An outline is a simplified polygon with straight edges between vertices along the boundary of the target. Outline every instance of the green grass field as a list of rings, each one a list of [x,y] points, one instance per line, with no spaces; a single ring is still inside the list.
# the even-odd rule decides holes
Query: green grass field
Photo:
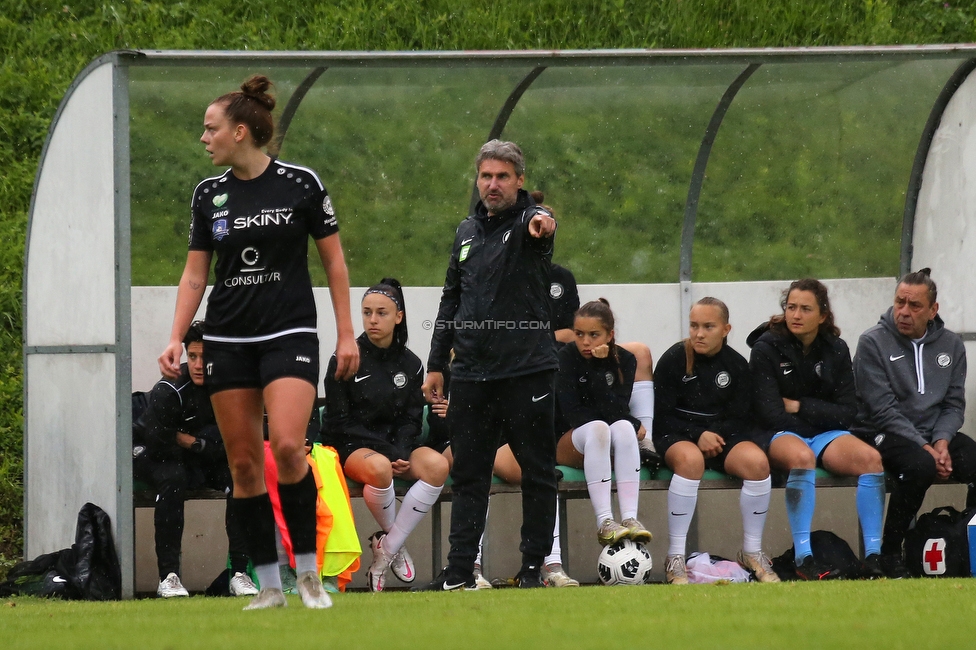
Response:
[[[188,600],[144,600],[109,603],[58,602],[26,598],[0,601],[0,638],[5,649],[48,647],[67,648],[283,648],[296,647],[417,648],[550,648],[562,644],[572,648],[887,648],[969,648],[976,625],[976,581],[969,579],[917,579],[904,581],[759,584],[674,587],[660,585],[525,591],[511,590],[441,594],[417,594],[403,592],[340,594],[331,610],[304,610],[297,597],[290,597],[287,610],[242,612],[243,599],[193,597]]]

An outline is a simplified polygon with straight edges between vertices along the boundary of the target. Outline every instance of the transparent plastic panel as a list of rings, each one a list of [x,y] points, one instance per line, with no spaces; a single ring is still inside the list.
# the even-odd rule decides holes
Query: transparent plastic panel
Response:
[[[495,67],[336,67],[329,67],[307,93],[291,123],[281,148],[280,159],[314,168],[331,194],[353,285],[370,285],[385,275],[397,275],[405,285],[442,285],[454,230],[467,213],[474,176],[473,161],[507,95],[530,69]],[[176,285],[185,262],[191,191],[200,180],[223,172],[212,166],[199,140],[205,108],[215,97],[234,90],[252,72],[266,73],[276,84],[279,117],[296,88],[313,68],[246,69],[178,67],[133,68],[131,76],[132,212],[133,285]],[[325,285],[325,274],[311,245],[309,263],[315,284]]]
[[[682,221],[692,170],[708,122],[723,93],[746,66],[730,65],[656,65],[625,67],[549,68],[535,81],[518,104],[502,137],[519,142],[527,159],[526,188],[543,190],[546,202],[555,209],[560,224],[554,260],[572,270],[579,283],[675,282],[678,277]]]
[[[694,243],[693,274],[694,281],[785,279],[807,276],[826,278],[895,276],[898,272],[905,193],[922,131],[937,95],[962,60],[931,61],[764,64],[748,81],[733,102],[716,139],[703,187]]]

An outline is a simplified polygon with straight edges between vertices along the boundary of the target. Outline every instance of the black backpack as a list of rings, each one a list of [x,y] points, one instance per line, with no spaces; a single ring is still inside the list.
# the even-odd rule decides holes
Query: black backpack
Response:
[[[918,517],[914,527],[910,528],[905,537],[905,547],[906,567],[915,577],[964,577],[970,575],[970,562],[967,524],[976,514],[976,507],[960,512],[948,505],[933,510]]]
[[[14,566],[8,574],[6,582],[0,583],[0,596],[24,595],[84,600],[117,600],[121,598],[121,571],[113,539],[109,516],[96,505],[87,502],[78,513],[75,544],[59,551],[42,555]]]
[[[839,570],[838,579],[857,579],[862,577],[862,564],[852,550],[847,542],[831,531],[818,530],[811,533],[811,549],[815,560],[831,568]],[[795,570],[795,547],[790,547],[786,552],[772,560],[773,569],[781,580],[798,580]]]

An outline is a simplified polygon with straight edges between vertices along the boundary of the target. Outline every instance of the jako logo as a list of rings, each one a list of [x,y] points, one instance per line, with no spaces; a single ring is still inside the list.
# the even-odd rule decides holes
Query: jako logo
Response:
[[[297,362],[307,363],[311,363],[311,359],[310,358],[306,356],[298,355],[295,360]]]

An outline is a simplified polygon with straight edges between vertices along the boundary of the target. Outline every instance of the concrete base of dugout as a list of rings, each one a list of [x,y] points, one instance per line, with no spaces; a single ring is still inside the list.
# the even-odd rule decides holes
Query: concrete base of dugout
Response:
[[[182,576],[184,585],[192,592],[202,592],[226,565],[227,544],[224,529],[224,502],[220,500],[187,501],[183,543]],[[734,559],[741,545],[741,520],[739,514],[737,490],[701,490],[697,514],[697,536],[694,525],[688,543],[689,552],[700,550]],[[514,576],[520,567],[519,532],[521,521],[521,496],[517,493],[492,495],[488,527],[485,539],[485,575],[490,579]],[[563,540],[563,553],[572,576],[584,583],[597,583],[596,562],[600,549],[596,541],[593,511],[588,499],[573,499],[568,502],[568,539]],[[817,494],[817,507],[813,529],[830,529],[847,540],[856,553],[859,545],[854,488],[820,488]],[[136,593],[154,593],[158,583],[153,538],[153,512],[151,508],[137,508],[135,515],[135,545]],[[666,490],[642,491],[640,498],[640,518],[656,536],[649,546],[654,562],[653,579],[663,581],[667,539]],[[764,549],[772,556],[779,555],[792,545],[782,489],[774,489],[764,537]],[[431,517],[427,516],[409,538],[408,547],[416,563],[418,580],[428,580],[441,566],[433,567],[431,553]],[[366,586],[364,575],[371,557],[366,539],[378,528],[362,500],[353,498],[353,510],[364,551],[363,566],[349,587],[363,590]],[[946,504],[961,510],[965,507],[966,485],[935,485],[929,490],[921,513]],[[443,503],[441,507],[442,519],[441,542],[444,556],[439,563],[446,563],[451,503]],[[391,575],[389,587],[402,586]]]

